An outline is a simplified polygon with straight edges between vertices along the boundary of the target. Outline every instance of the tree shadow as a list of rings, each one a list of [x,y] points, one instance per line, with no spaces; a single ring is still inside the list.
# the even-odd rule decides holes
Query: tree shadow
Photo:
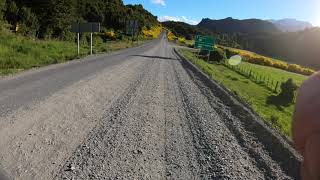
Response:
[[[134,55],[132,56],[138,57],[142,57],[154,59],[158,59],[171,60],[180,60],[178,59],[173,58],[158,56],[154,56],[140,55]]]
[[[288,102],[287,98],[284,97],[279,94],[280,95],[272,95],[267,98],[266,103],[266,104],[271,105],[273,105],[277,107],[280,111],[283,111],[284,109],[284,107],[288,107],[293,103],[289,101]]]

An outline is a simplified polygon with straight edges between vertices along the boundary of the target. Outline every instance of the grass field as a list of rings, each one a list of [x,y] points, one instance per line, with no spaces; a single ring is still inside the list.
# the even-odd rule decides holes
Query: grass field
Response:
[[[295,73],[290,72],[283,70],[265,66],[253,64],[246,62],[242,62],[238,67],[250,69],[254,72],[262,76],[266,76],[275,81],[279,81],[284,82],[288,80],[290,78],[292,78],[297,85],[301,85],[307,78],[307,76]]]
[[[205,61],[198,59],[190,50],[179,50],[182,55],[200,68],[214,79],[220,83],[228,89],[233,92],[246,102],[256,112],[267,122],[277,129],[283,134],[290,138],[291,136],[291,121],[294,109],[294,105],[286,106],[288,107],[280,106],[277,104],[273,104],[267,103],[269,98],[277,95],[272,91],[265,87],[250,80],[246,77],[230,69],[222,64],[210,64]],[[250,68],[260,73],[275,79],[283,79],[292,78],[298,84],[300,84],[308,77],[297,74],[289,72],[274,68],[268,67],[247,63],[242,63],[241,66],[245,66],[246,68]]]
[[[78,56],[76,43],[69,42],[65,41],[49,40],[35,40],[18,35],[13,34],[10,32],[2,31],[0,34],[0,76],[10,74],[29,69],[54,64],[60,63],[81,57],[89,54],[90,49],[88,45],[81,45],[80,56]],[[139,45],[138,43],[132,44],[131,41],[126,40],[122,41],[115,41],[104,43],[101,41],[94,41],[94,53],[108,52]],[[140,40],[140,45],[142,42]]]

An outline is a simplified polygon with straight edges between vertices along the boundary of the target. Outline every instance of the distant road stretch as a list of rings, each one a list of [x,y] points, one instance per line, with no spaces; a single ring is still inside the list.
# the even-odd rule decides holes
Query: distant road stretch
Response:
[[[247,125],[243,124],[241,119],[248,119],[249,115],[235,106],[225,103],[225,98],[211,90],[173,51],[173,45],[168,42],[164,34],[159,39],[141,47],[120,51],[112,54],[89,57],[82,60],[47,67],[22,73],[15,76],[0,79],[0,169],[4,170],[11,178],[18,179],[164,179],[294,179],[296,175],[292,171],[297,165],[278,161],[278,157],[267,148],[273,144],[265,145],[253,133],[246,130]]]

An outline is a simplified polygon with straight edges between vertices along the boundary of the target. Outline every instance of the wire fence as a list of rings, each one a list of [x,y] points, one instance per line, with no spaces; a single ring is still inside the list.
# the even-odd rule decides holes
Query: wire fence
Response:
[[[271,79],[270,77],[262,75],[256,72],[250,68],[246,67],[238,66],[232,66],[227,63],[223,64],[230,69],[244,76],[252,81],[256,83],[264,86],[271,91],[272,91],[275,93],[279,93],[281,92],[281,88],[280,87],[282,83],[282,81]]]

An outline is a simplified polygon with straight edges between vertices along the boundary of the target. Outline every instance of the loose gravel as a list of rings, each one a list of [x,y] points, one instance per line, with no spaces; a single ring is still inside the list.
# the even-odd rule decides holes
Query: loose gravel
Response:
[[[245,128],[243,123],[239,118],[249,118],[249,115],[241,115],[242,111],[233,108],[241,108],[241,104],[235,105],[230,103],[226,105],[220,98],[215,96],[215,91],[205,85],[202,80],[174,53],[172,48],[164,40],[153,56],[144,57],[149,66],[141,72],[141,76],[119,101],[106,114],[99,124],[68,160],[55,179],[298,179],[298,174],[287,169],[283,163],[277,161],[259,139]],[[298,167],[298,159],[290,166]],[[296,158],[294,151],[290,158]],[[76,170],[69,170],[72,166]],[[250,120],[255,121],[252,116]]]
[[[104,69],[69,86],[38,102],[20,108],[0,119],[0,135],[7,138],[0,139],[0,159],[6,173],[17,179],[164,179],[299,179],[298,169],[299,163],[299,158],[289,144],[273,130],[264,125],[254,113],[221,87],[203,74],[196,68],[174,52],[173,47],[163,36],[153,47],[144,52],[128,56],[128,60]]]

